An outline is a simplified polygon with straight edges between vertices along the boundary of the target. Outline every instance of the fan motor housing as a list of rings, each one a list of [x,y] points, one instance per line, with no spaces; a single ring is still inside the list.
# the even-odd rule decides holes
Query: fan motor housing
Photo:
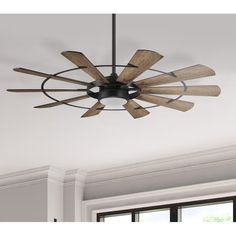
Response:
[[[98,99],[100,100],[105,98],[114,97],[122,98],[128,100],[129,98],[129,91],[127,87],[121,88],[123,87],[117,88],[115,85],[114,87],[110,86],[108,87],[100,87],[100,89]]]
[[[97,87],[97,85],[95,84],[90,87],[87,93],[88,93],[88,95],[99,100],[112,97],[121,98],[127,100],[132,99],[140,95],[140,89],[136,86],[131,84],[129,86],[122,83],[120,83],[116,81],[117,82],[112,82],[107,84],[103,84],[98,86],[99,88],[99,92],[92,92],[91,89],[95,87]]]

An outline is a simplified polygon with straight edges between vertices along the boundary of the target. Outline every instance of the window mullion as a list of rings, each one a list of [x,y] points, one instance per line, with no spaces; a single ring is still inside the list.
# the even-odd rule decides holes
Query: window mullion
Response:
[[[104,216],[100,216],[102,215],[97,214],[97,222],[104,222]]]
[[[132,219],[130,220],[133,222],[139,222],[139,212],[135,211],[132,211],[131,214]]]
[[[178,206],[173,206],[171,207],[170,208],[170,222],[178,222],[179,218],[178,220],[178,214],[179,216],[178,211],[179,211]]]

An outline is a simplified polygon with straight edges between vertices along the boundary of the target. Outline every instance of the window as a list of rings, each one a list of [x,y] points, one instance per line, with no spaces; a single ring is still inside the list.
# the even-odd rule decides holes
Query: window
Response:
[[[97,214],[97,221],[100,222],[158,222],[210,222],[236,222],[236,197],[229,197],[225,198],[207,200],[203,200],[195,202],[188,202],[168,205],[162,206],[156,206],[143,208],[139,208],[119,211],[115,212],[105,212]]]
[[[169,222],[170,218],[170,210],[168,209],[161,209],[159,210],[144,211],[140,211],[139,214],[139,222]]]
[[[183,207],[181,210],[181,222],[233,222],[233,203],[232,201],[230,202],[215,203],[211,204],[198,205],[187,207]]]
[[[117,223],[122,223],[131,222],[131,213],[127,213],[129,214],[122,214],[108,215],[103,217],[103,222],[109,222],[114,223],[112,222]]]

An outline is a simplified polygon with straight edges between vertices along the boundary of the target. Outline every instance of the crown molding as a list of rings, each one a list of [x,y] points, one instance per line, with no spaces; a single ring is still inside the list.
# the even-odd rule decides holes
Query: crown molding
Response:
[[[63,183],[65,173],[63,170],[50,166],[44,166],[42,167],[41,167],[19,171],[7,174],[0,175],[0,189],[19,186],[33,184],[44,181],[48,181],[60,184]]]
[[[86,177],[86,172],[76,169],[74,169],[66,171],[60,169],[52,166],[41,166],[43,167],[34,168],[16,172],[0,175],[0,189],[19,186],[20,185],[28,185],[33,184],[39,182],[46,181],[58,184],[65,185],[75,184],[77,185],[84,186],[85,181]]]
[[[187,154],[158,159],[150,161],[144,162],[112,168],[95,171],[90,172],[87,174],[86,185],[94,185],[109,181],[122,181],[131,178],[141,178],[147,176],[152,176],[169,174],[174,173],[181,171],[189,171],[198,168],[202,168],[216,166],[233,163],[236,164],[236,145],[230,146],[201,151]]]
[[[82,187],[84,186],[87,175],[88,174],[84,171],[76,169],[71,169],[73,170],[69,170],[65,172],[64,184],[67,185],[75,184],[80,186]]]
[[[74,169],[66,171],[51,166],[47,166],[14,172],[13,173],[0,175],[0,189],[18,185],[21,184],[30,184],[41,181],[50,181],[55,183],[67,185],[74,184],[80,185],[82,188],[84,185],[88,186],[115,181],[122,181],[134,178],[140,178],[161,175],[167,175],[173,173],[185,171],[190,171],[197,168],[205,168],[215,166],[219,166],[227,164],[236,164],[236,145],[230,146],[181,155],[158,159],[150,161],[144,162],[112,168],[85,173],[85,171]]]

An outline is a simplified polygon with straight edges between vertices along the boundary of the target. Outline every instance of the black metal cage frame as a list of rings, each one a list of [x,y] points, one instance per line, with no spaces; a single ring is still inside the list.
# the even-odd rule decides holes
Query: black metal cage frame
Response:
[[[47,82],[51,79],[51,76],[49,76],[42,82],[41,87],[43,94],[52,100],[56,102],[60,102],[65,105],[67,105],[73,107],[84,109],[89,109],[92,107],[81,106],[67,103],[59,100],[54,97],[47,92],[45,90],[45,86]],[[51,75],[54,76],[60,75],[64,73],[72,71],[79,70],[83,69],[85,67],[75,67],[77,68],[73,68],[61,71]],[[95,65],[95,67],[113,67],[111,68],[121,67],[125,68],[126,67],[134,67],[131,65]],[[117,109],[113,108],[115,109],[103,109],[103,111],[126,111],[126,109]],[[149,69],[149,71],[152,71],[165,74],[170,74],[156,69]],[[169,99],[168,103],[179,99],[184,95],[180,95],[173,99]],[[148,106],[142,108],[148,109],[160,106],[158,105],[151,105],[153,106]],[[185,82],[181,81],[180,82],[184,88],[184,92],[187,88]],[[93,98],[92,95],[91,98]],[[135,108],[138,109],[140,108]]]

